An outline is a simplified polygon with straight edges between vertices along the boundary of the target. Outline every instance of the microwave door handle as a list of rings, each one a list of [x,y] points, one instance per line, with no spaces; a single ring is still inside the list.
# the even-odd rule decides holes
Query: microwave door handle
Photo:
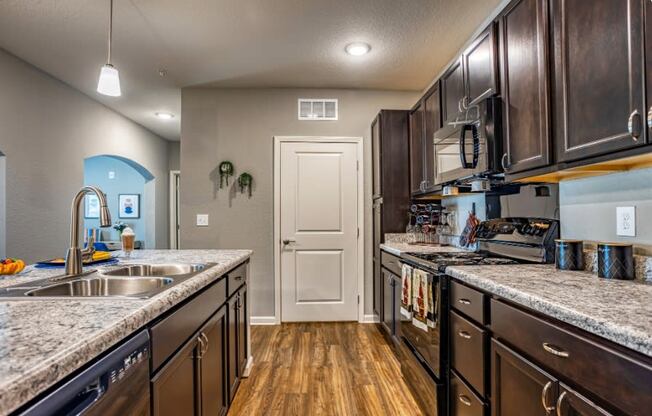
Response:
[[[466,133],[467,129],[472,126],[465,124],[461,127],[460,134],[460,138],[459,142],[460,150],[460,157],[462,168],[466,169],[471,168],[471,165],[467,162],[466,155],[465,141],[466,137]]]
[[[473,147],[473,158],[472,169],[476,169],[478,165],[480,149],[480,140],[478,132],[478,129],[476,125],[472,125]]]

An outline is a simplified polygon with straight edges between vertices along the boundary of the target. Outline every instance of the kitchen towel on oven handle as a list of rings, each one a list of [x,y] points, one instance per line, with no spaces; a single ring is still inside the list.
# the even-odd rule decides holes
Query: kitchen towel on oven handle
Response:
[[[401,300],[400,314],[408,320],[412,318],[412,287],[413,271],[413,267],[406,264],[402,264],[401,275],[402,285]]]
[[[422,330],[427,332],[428,330],[427,318],[429,306],[428,293],[428,274],[420,269],[413,269],[412,290],[412,303],[413,307],[412,312],[412,325]]]

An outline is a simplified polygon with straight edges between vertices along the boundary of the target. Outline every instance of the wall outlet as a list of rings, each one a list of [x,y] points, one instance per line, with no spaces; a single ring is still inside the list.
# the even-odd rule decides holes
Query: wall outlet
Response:
[[[617,236],[623,236],[636,237],[636,216],[635,207],[617,207]]]
[[[209,215],[207,214],[197,214],[196,219],[196,226],[205,227],[209,225]]]

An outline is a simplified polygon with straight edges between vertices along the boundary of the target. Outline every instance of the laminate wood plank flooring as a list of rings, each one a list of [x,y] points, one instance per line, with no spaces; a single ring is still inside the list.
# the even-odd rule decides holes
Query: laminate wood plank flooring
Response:
[[[227,416],[278,415],[326,415],[330,416],[349,415],[405,415],[416,416],[422,414],[402,378],[399,363],[390,346],[375,325],[352,323],[291,323],[275,326],[252,326],[252,348],[254,363],[250,376],[242,382]]]

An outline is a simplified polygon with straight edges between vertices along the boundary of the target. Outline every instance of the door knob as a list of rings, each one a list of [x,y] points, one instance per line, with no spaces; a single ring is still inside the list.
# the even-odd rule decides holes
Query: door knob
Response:
[[[292,239],[284,239],[283,241],[282,239],[283,245],[288,245],[292,243],[296,243],[296,240]]]

